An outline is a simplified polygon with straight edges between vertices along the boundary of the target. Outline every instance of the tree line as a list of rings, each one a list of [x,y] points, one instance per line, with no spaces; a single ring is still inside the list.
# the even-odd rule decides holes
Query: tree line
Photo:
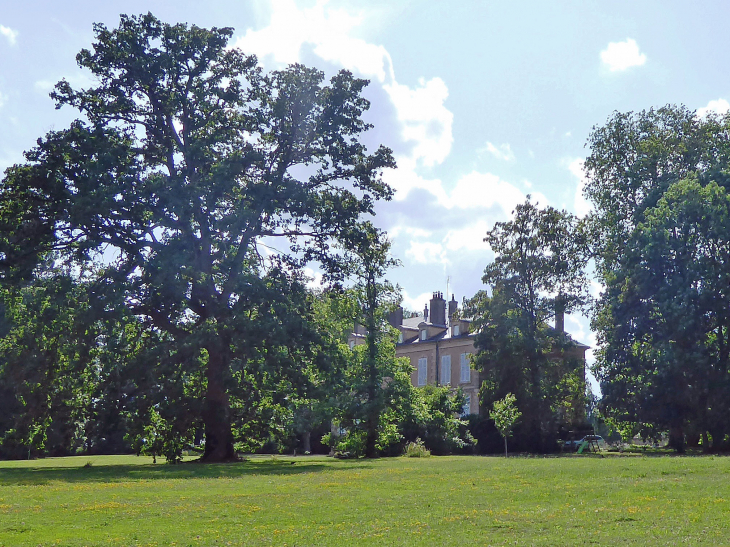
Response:
[[[166,24],[149,15],[121,17],[118,29],[95,25],[93,47],[78,54],[78,65],[92,73],[96,85],[81,90],[62,80],[51,94],[58,107],[76,108],[80,117],[64,130],[51,132],[3,175],[0,192],[0,457],[137,450],[177,461],[187,447],[201,447],[203,461],[231,461],[241,451],[326,449],[344,456],[394,454],[419,438],[436,454],[473,447],[501,450],[501,439],[488,417],[459,418],[464,396],[445,387],[413,388],[410,363],[395,358],[395,334],[386,318],[398,301],[398,289],[385,280],[392,261],[387,236],[367,221],[375,202],[393,196],[381,173],[396,166],[389,148],[369,152],[362,142],[369,104],[362,94],[367,82],[341,70],[326,82],[322,72],[299,65],[266,74],[255,59],[227,46],[233,30]],[[587,397],[583,365],[572,340],[557,323],[564,313],[591,309],[600,344],[594,369],[603,393],[597,409],[604,421],[627,436],[668,434],[679,451],[689,442],[720,451],[728,446],[727,312],[728,117],[699,117],[682,106],[616,115],[590,133],[586,192],[594,211],[585,219],[528,201],[516,208],[510,221],[496,224],[485,238],[496,257],[482,278],[489,287],[470,300],[464,312],[473,318],[483,409],[511,394],[521,415],[511,444],[519,449],[551,452],[570,430],[585,425]],[[305,267],[318,264],[327,289],[308,290]],[[346,342],[356,323],[365,326],[364,344],[349,349]],[[594,302],[589,296],[588,264],[604,288]]]
[[[602,423],[628,441],[638,434],[646,439],[665,440],[680,453],[688,446],[716,452],[730,449],[730,377],[728,369],[730,342],[730,196],[730,115],[711,114],[702,117],[683,106],[670,106],[638,112],[614,113],[604,125],[594,127],[587,141],[585,197],[592,203],[592,211],[583,219],[549,207],[540,209],[529,201],[515,208],[511,222],[497,223],[485,238],[497,256],[482,278],[491,288],[473,298],[471,312],[477,320],[477,362],[486,376],[482,389],[483,404],[490,405],[512,392],[524,416],[515,431],[517,443],[530,450],[546,450],[567,433],[560,428],[578,426],[580,410],[587,407],[594,424]],[[591,369],[600,384],[601,398],[581,393],[580,364],[571,370],[568,359],[556,359],[556,355],[569,356],[570,343],[549,322],[563,312],[578,310],[590,313],[592,328],[597,334],[596,362]],[[590,296],[588,270],[601,287],[595,297]]]

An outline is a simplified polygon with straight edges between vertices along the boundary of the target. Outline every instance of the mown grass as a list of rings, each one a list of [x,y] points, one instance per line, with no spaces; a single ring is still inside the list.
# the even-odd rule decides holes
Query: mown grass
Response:
[[[582,544],[689,545],[730,545],[730,457],[594,457],[529,458],[463,457],[399,458],[371,461],[341,461],[318,457],[290,458],[257,457],[241,463],[222,465],[186,464],[172,466],[130,456],[50,459],[26,462],[0,462],[0,546],[165,545],[190,546],[217,545],[276,546],[369,545],[574,545]]]

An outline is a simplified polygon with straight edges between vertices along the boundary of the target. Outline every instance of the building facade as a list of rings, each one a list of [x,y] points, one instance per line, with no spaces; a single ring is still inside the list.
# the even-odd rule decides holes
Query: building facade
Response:
[[[470,321],[456,317],[458,305],[453,296],[448,305],[448,312],[442,293],[438,292],[433,294],[429,304],[424,310],[423,316],[401,319],[399,324],[394,325],[400,332],[398,343],[396,347],[396,357],[408,357],[413,368],[411,379],[413,386],[438,385],[446,385],[462,389],[467,400],[463,410],[464,414],[479,413],[479,399],[478,394],[481,381],[478,372],[472,368],[471,357],[474,353],[474,335],[470,330]]]
[[[466,399],[462,414],[480,414],[479,393],[481,382],[480,373],[473,369],[471,357],[476,351],[474,344],[475,334],[471,330],[471,320],[458,317],[458,304],[453,295],[448,304],[440,292],[434,292],[422,315],[404,319],[402,307],[390,315],[389,322],[400,331],[395,356],[409,358],[412,368],[411,381],[414,386],[445,385],[463,389]],[[365,331],[361,326],[356,326],[349,339],[350,347],[364,343]],[[585,363],[585,352],[589,347],[575,342],[568,355]],[[556,314],[556,328],[562,329],[564,322],[562,314]]]

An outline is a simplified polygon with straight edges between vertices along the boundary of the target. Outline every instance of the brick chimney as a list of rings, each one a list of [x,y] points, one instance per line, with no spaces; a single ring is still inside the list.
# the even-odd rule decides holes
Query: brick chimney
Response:
[[[431,323],[437,325],[446,325],[446,303],[441,292],[434,292],[431,300],[430,301],[430,311]]]
[[[388,323],[395,328],[400,327],[403,323],[403,307],[399,305],[399,307],[392,311],[388,316]]]
[[[449,323],[453,322],[453,317],[456,313],[458,309],[458,303],[455,299],[454,294],[452,294],[452,298],[450,302],[449,300],[448,307],[448,311]]]

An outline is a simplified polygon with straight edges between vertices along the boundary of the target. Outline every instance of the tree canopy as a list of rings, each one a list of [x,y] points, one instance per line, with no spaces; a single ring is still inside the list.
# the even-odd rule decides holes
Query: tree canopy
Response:
[[[391,189],[381,181],[382,169],[395,166],[390,150],[383,147],[369,154],[359,138],[371,127],[361,117],[369,105],[361,92],[368,82],[342,70],[325,83],[323,72],[298,65],[265,74],[255,58],[227,45],[233,29],[166,24],[150,15],[122,17],[116,30],[95,24],[93,48],[78,53],[77,64],[91,73],[97,85],[77,90],[64,80],[51,93],[58,107],[72,106],[82,114],[68,129],[51,132],[26,154],[27,163],[9,168],[0,186],[0,273],[7,284],[39,275],[41,260],[53,251],[55,263],[64,265],[93,285],[94,297],[109,303],[119,302],[145,327],[188,349],[176,359],[199,364],[204,388],[200,413],[205,430],[205,459],[220,461],[234,458],[234,423],[243,427],[253,403],[247,399],[265,384],[292,383],[285,378],[303,376],[298,363],[316,345],[316,333],[309,325],[301,271],[306,263],[316,259],[329,279],[336,279],[342,270],[341,255],[331,251],[333,241],[346,239],[362,216],[371,213],[375,200],[391,198]],[[288,249],[277,247],[280,239]]]
[[[587,282],[584,270],[588,251],[586,233],[582,224],[572,214],[549,207],[540,209],[528,199],[526,203],[517,206],[510,221],[497,223],[485,238],[495,253],[495,260],[486,267],[483,281],[491,287],[491,294],[483,290],[470,301],[466,313],[474,316],[476,355],[475,365],[482,371],[483,382],[481,390],[482,406],[488,407],[511,392],[516,398],[517,406],[523,410],[523,419],[518,430],[518,443],[526,449],[538,451],[551,451],[560,427],[583,417],[584,381],[582,352],[575,353],[575,345],[561,330],[549,327],[549,321],[587,304]],[[578,408],[578,412],[565,412],[566,406]]]
[[[727,137],[730,120],[727,116],[700,118],[684,107],[671,107],[612,116],[604,127],[595,128],[589,140],[592,152],[586,163],[589,179],[585,194],[594,202],[595,212],[592,219],[598,276],[604,287],[592,322],[601,343],[594,370],[604,393],[600,405],[604,414],[631,435],[640,432],[651,437],[668,430],[672,446],[682,451],[686,439],[703,439],[704,449],[723,449],[726,443],[730,378],[728,374],[728,284],[730,280],[730,242],[728,238],[730,203],[727,193],[730,143]]]

